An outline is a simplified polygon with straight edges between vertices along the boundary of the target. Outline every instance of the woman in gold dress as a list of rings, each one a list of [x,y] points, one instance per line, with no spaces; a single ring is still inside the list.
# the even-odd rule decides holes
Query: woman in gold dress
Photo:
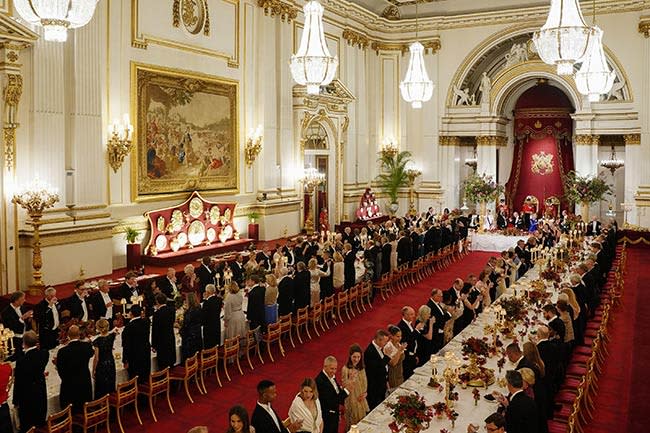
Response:
[[[369,407],[366,399],[367,393],[367,379],[363,359],[363,351],[358,344],[353,344],[349,350],[349,356],[347,362],[342,368],[342,380],[343,386],[350,392],[345,401],[345,416],[347,428],[363,419],[369,411]]]
[[[404,352],[406,347],[406,343],[401,343],[402,334],[399,327],[392,325],[388,328],[390,335],[390,339],[383,349],[385,355],[389,357],[390,359],[388,366],[388,393],[390,393],[404,382],[403,369],[403,362],[405,357]]]

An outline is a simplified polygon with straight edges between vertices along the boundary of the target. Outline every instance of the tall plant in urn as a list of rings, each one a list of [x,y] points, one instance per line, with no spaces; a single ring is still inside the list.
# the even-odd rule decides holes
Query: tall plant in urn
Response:
[[[598,176],[582,176],[574,171],[570,171],[564,178],[564,182],[565,196],[568,201],[575,204],[580,204],[581,208],[581,214],[584,222],[589,218],[589,206],[602,200],[607,195],[612,194],[612,187],[605,182],[605,180]]]
[[[465,180],[464,187],[465,198],[469,201],[479,203],[481,207],[481,214],[483,217],[486,213],[486,202],[496,200],[504,190],[504,187],[495,181],[492,176],[485,174],[478,175],[480,174],[473,173]]]
[[[389,208],[391,215],[395,214],[399,208],[398,197],[398,193],[400,188],[408,186],[409,180],[407,166],[411,159],[412,154],[408,151],[400,151],[395,153],[389,152],[381,152],[379,160],[381,167],[381,172],[376,179],[379,183],[379,187],[388,195],[390,202]]]

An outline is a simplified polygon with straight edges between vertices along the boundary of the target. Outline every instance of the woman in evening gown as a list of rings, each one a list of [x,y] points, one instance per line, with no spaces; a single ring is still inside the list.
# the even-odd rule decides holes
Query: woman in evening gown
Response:
[[[105,395],[115,391],[116,377],[116,373],[115,362],[113,352],[113,347],[116,335],[115,333],[109,331],[109,324],[107,320],[102,319],[97,322],[96,327],[100,334],[93,342],[95,353],[93,369],[93,375],[95,379],[95,399],[101,398]]]

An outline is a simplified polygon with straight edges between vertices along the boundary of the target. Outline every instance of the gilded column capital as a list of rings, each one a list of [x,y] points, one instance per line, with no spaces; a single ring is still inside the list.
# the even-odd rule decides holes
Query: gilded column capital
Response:
[[[459,136],[439,136],[439,145],[442,146],[459,146],[461,141]]]
[[[645,38],[649,38],[650,36],[650,17],[642,17],[639,22],[638,27],[638,32],[642,34]]]
[[[599,145],[600,141],[600,135],[582,134],[580,135],[576,135],[574,138],[574,143],[577,145]]]
[[[298,9],[291,4],[287,2],[280,0],[258,0],[257,2],[258,6],[264,9],[265,15],[269,15],[272,17],[279,16],[282,21],[289,23],[296,18],[298,13]]]
[[[376,53],[378,55],[380,51],[400,51],[402,55],[408,54],[410,45],[413,41],[398,42],[376,41],[371,42],[371,47]],[[441,48],[441,39],[437,36],[431,39],[418,41],[423,45],[425,54],[431,53],[432,54],[436,54]]]
[[[622,137],[624,138],[625,145],[640,145],[641,143],[641,134],[626,134]]]
[[[342,34],[343,39],[347,41],[350,46],[356,46],[364,51],[370,43],[370,39],[364,34],[355,31],[350,29],[345,29]]]
[[[507,146],[507,137],[503,136],[489,135],[491,136],[476,136],[476,146]]]

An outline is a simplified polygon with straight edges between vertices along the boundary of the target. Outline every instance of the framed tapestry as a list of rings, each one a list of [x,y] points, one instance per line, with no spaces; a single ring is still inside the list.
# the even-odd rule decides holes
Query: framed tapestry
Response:
[[[191,72],[132,63],[131,76],[134,115],[136,120],[134,138],[135,144],[132,156],[132,200],[137,201],[149,201],[173,198],[195,190],[215,193],[228,194],[238,193],[238,82]]]

